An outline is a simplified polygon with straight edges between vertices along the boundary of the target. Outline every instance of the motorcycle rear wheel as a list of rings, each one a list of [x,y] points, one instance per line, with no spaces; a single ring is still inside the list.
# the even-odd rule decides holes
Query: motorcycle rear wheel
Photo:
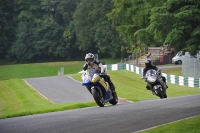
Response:
[[[105,106],[103,95],[102,97],[99,91],[100,90],[94,89],[92,89],[92,94],[94,99],[98,106],[103,107],[104,107],[104,104]]]

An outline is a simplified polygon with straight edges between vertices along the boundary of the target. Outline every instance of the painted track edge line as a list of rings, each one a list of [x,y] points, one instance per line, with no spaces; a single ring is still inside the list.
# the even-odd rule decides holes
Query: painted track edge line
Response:
[[[43,97],[47,100],[54,104],[56,104],[50,100],[37,90],[33,87],[24,79],[23,79],[27,85],[31,87],[33,89]]]

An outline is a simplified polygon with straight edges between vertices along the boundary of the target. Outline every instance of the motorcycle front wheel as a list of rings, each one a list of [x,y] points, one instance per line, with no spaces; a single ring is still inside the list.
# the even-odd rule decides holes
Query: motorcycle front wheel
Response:
[[[103,107],[104,107],[105,103],[104,104],[104,99],[99,90],[95,89],[92,89],[92,94],[94,99],[98,106]]]
[[[113,99],[112,99],[108,102],[113,105],[116,105],[118,102],[118,97],[116,91],[114,92],[112,92]]]
[[[164,99],[164,96],[161,90],[159,89],[155,89],[155,94],[162,99],[163,97]]]

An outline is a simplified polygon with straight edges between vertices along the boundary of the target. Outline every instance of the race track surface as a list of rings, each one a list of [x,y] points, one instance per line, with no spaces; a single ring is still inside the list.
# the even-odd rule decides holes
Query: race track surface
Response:
[[[93,101],[93,97],[92,96],[89,92],[86,87],[81,85],[81,84],[66,76],[53,76],[51,77],[30,78],[24,80],[35,89],[42,94],[46,98],[54,103],[64,103],[81,102],[89,102]]]
[[[64,111],[35,115],[5,119],[0,119],[0,133],[130,133],[149,128],[163,124],[190,117],[200,115],[200,95],[172,98],[152,100],[137,102],[133,103],[121,104],[113,106],[99,107],[80,109]]]

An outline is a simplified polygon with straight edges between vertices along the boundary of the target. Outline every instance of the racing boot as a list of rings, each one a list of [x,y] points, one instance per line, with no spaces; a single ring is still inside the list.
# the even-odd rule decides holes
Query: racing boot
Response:
[[[149,90],[151,90],[149,86],[150,85],[146,85],[146,89]]]
[[[165,82],[163,86],[166,90],[168,87],[166,83]]]
[[[163,75],[162,77],[162,81],[164,82],[164,88],[166,88],[167,90],[168,87],[166,83],[166,79]]]
[[[113,83],[112,82],[111,80],[110,82],[108,82],[111,89],[114,90],[115,90],[115,87]]]

